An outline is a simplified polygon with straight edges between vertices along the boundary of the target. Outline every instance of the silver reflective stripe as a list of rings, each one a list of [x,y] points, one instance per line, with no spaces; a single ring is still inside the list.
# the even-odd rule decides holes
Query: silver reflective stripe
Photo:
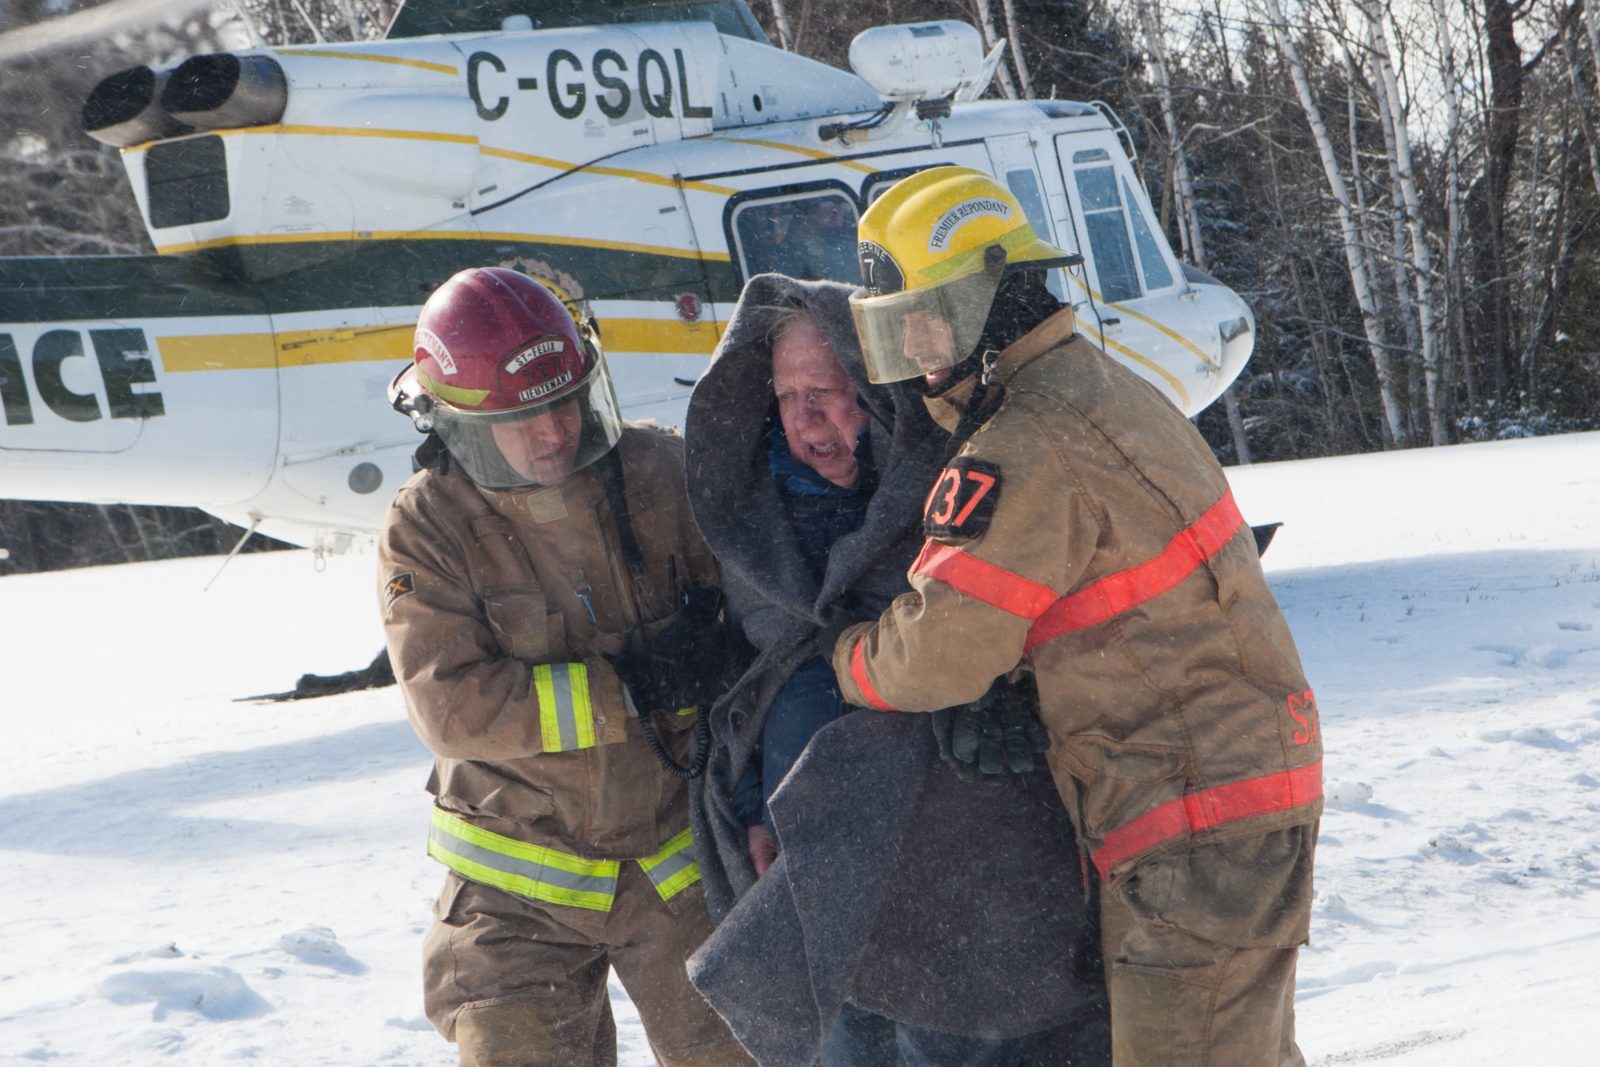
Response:
[[[572,751],[578,746],[577,727],[573,705],[569,670],[552,670],[551,677],[551,694],[557,717],[561,751]]]
[[[596,743],[594,714],[588,682],[587,666],[580,663],[536,664],[532,669],[534,696],[538,710],[542,745],[545,752],[567,752],[593,747]]]
[[[667,842],[656,855],[640,861],[641,867],[663,900],[667,900],[702,878],[697,859],[696,847],[690,830],[686,828]]]
[[[438,808],[434,808],[427,852],[466,879],[528,898],[592,910],[609,911],[614,899],[620,867],[617,861],[584,859],[555,849],[514,840],[473,825]]]

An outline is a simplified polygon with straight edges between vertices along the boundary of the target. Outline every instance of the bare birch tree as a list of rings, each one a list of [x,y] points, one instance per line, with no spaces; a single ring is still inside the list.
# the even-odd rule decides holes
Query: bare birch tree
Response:
[[[1415,308],[1421,345],[1420,353],[1430,439],[1435,446],[1449,443],[1449,439],[1440,387],[1440,317],[1434,296],[1432,255],[1425,230],[1421,200],[1416,184],[1407,115],[1389,46],[1387,25],[1383,8],[1373,0],[1357,0],[1367,23],[1371,61],[1376,77],[1375,84],[1389,142],[1392,181],[1397,188],[1399,205],[1409,239],[1411,273],[1416,293]]]
[[[1005,15],[1009,45],[1009,57],[1017,72],[1021,96],[1025,98],[1032,98],[1034,94],[1030,71],[1021,47],[1021,25],[1017,13],[1015,0],[1003,0],[1003,10]]]
[[[777,29],[780,47],[786,50],[792,50],[794,46],[794,36],[787,13],[785,0],[770,0],[770,4],[774,23]]]
[[[992,48],[1000,38],[996,30],[991,0],[973,0],[986,48]],[[1007,99],[1018,99],[1019,95],[1017,87],[1011,76],[1008,65],[1003,61],[998,68],[998,76],[1003,93]]]
[[[1352,203],[1352,199],[1297,46],[1289,30],[1280,0],[1252,0],[1258,12],[1269,22],[1277,48],[1288,68],[1316,145],[1328,187],[1334,202],[1350,279],[1376,375],[1389,438],[1397,446],[1407,441],[1405,416],[1396,389],[1396,375],[1366,259],[1366,252]]]
[[[1169,146],[1170,169],[1177,200],[1180,239],[1186,258],[1202,270],[1209,270],[1195,192],[1183,135],[1179,127],[1166,48],[1158,11],[1150,0],[1137,0],[1137,13],[1150,59],[1150,66]],[[1239,463],[1248,464],[1253,462],[1248,438],[1235,391],[1230,383],[1223,396],[1228,423]]]

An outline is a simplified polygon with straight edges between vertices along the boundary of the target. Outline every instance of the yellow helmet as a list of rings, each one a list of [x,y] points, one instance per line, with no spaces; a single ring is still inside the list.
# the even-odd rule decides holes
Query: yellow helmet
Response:
[[[957,365],[976,348],[1002,277],[1010,269],[1067,265],[1080,259],[1038,237],[1017,200],[1001,182],[971,167],[942,166],[921,171],[896,183],[865,212],[858,225],[858,249],[863,285],[849,298],[871,382],[883,383],[914,377]]]

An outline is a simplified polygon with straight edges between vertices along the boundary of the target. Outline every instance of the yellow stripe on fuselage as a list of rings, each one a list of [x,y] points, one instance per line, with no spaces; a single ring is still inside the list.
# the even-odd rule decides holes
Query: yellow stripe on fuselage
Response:
[[[200,241],[158,246],[157,252],[169,255],[222,247],[319,242],[354,241],[476,240],[560,245],[730,263],[732,257],[726,252],[707,251],[557,235],[508,232],[448,231],[360,231],[287,234],[233,235]]]
[[[460,73],[459,68],[446,64],[402,57],[310,48],[283,48],[275,50],[278,54],[289,56],[310,56],[324,58],[381,63],[404,66],[455,76]]]
[[[722,325],[710,322],[683,322],[679,320],[625,319],[600,319],[603,345],[609,351],[656,354],[681,353],[708,355],[715,349],[722,332]]]
[[[876,168],[850,160],[840,158],[829,153],[785,143],[746,138],[724,137],[717,140],[763,147],[799,155],[812,159],[836,162],[840,165],[873,175],[878,172]]]
[[[211,130],[206,132],[212,135],[225,137],[262,135],[266,134],[279,135],[338,137],[356,137],[429,141],[464,144],[478,144],[478,138],[474,135],[432,131],[360,127],[289,124],[276,124]],[[124,152],[141,152],[163,141],[153,141],[124,148]]]
[[[276,346],[271,333],[157,337],[156,342],[163,369],[168,372],[273,369],[277,364]]]
[[[1105,305],[1114,308],[1121,313],[1131,316],[1145,323],[1179,343],[1194,353],[1203,363],[1212,368],[1220,370],[1220,364],[1213,358],[1187,338],[1163,323],[1149,316],[1120,304]]]
[[[413,324],[396,325],[259,333],[158,337],[156,341],[163,369],[170,373],[231,370],[253,370],[359,362],[400,362],[412,357]],[[718,343],[722,327],[710,322],[687,323],[669,319],[615,318],[602,321],[603,338],[607,349],[624,353],[709,355]]]
[[[1180,406],[1187,411],[1191,403],[1188,391],[1180,380],[1159,364],[1123,344],[1108,338],[1104,338],[1102,333],[1102,340],[1105,347],[1126,357],[1151,370],[1170,386],[1181,402]]]
[[[1184,346],[1192,352],[1204,363],[1212,368],[1220,370],[1220,364],[1190,340],[1167,325],[1145,314],[1130,308],[1123,304],[1106,302],[1101,293],[1088,286],[1086,282],[1069,272],[1068,275],[1071,281],[1102,306],[1139,320],[1143,322]]]
[[[508,149],[480,146],[480,154],[544,167],[561,171],[565,173],[578,172],[618,177],[671,188],[680,188],[723,196],[731,196],[738,192],[735,188],[695,181],[684,181],[675,177],[628,169],[594,165],[585,165]]]

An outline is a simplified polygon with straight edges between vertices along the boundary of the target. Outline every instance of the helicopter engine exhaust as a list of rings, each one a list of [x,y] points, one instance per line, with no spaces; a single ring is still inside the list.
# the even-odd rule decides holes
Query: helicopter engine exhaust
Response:
[[[168,71],[156,71],[147,66],[138,66],[114,73],[101,80],[91,92],[83,105],[82,116],[83,129],[88,135],[105,144],[121,148],[191,132],[193,128],[162,109],[159,99],[168,80]]]
[[[171,72],[160,95],[160,107],[177,119],[203,129],[222,129],[269,125],[281,120],[287,101],[287,82],[283,69],[275,59],[262,55],[236,55],[232,53],[211,53],[188,58]]]

